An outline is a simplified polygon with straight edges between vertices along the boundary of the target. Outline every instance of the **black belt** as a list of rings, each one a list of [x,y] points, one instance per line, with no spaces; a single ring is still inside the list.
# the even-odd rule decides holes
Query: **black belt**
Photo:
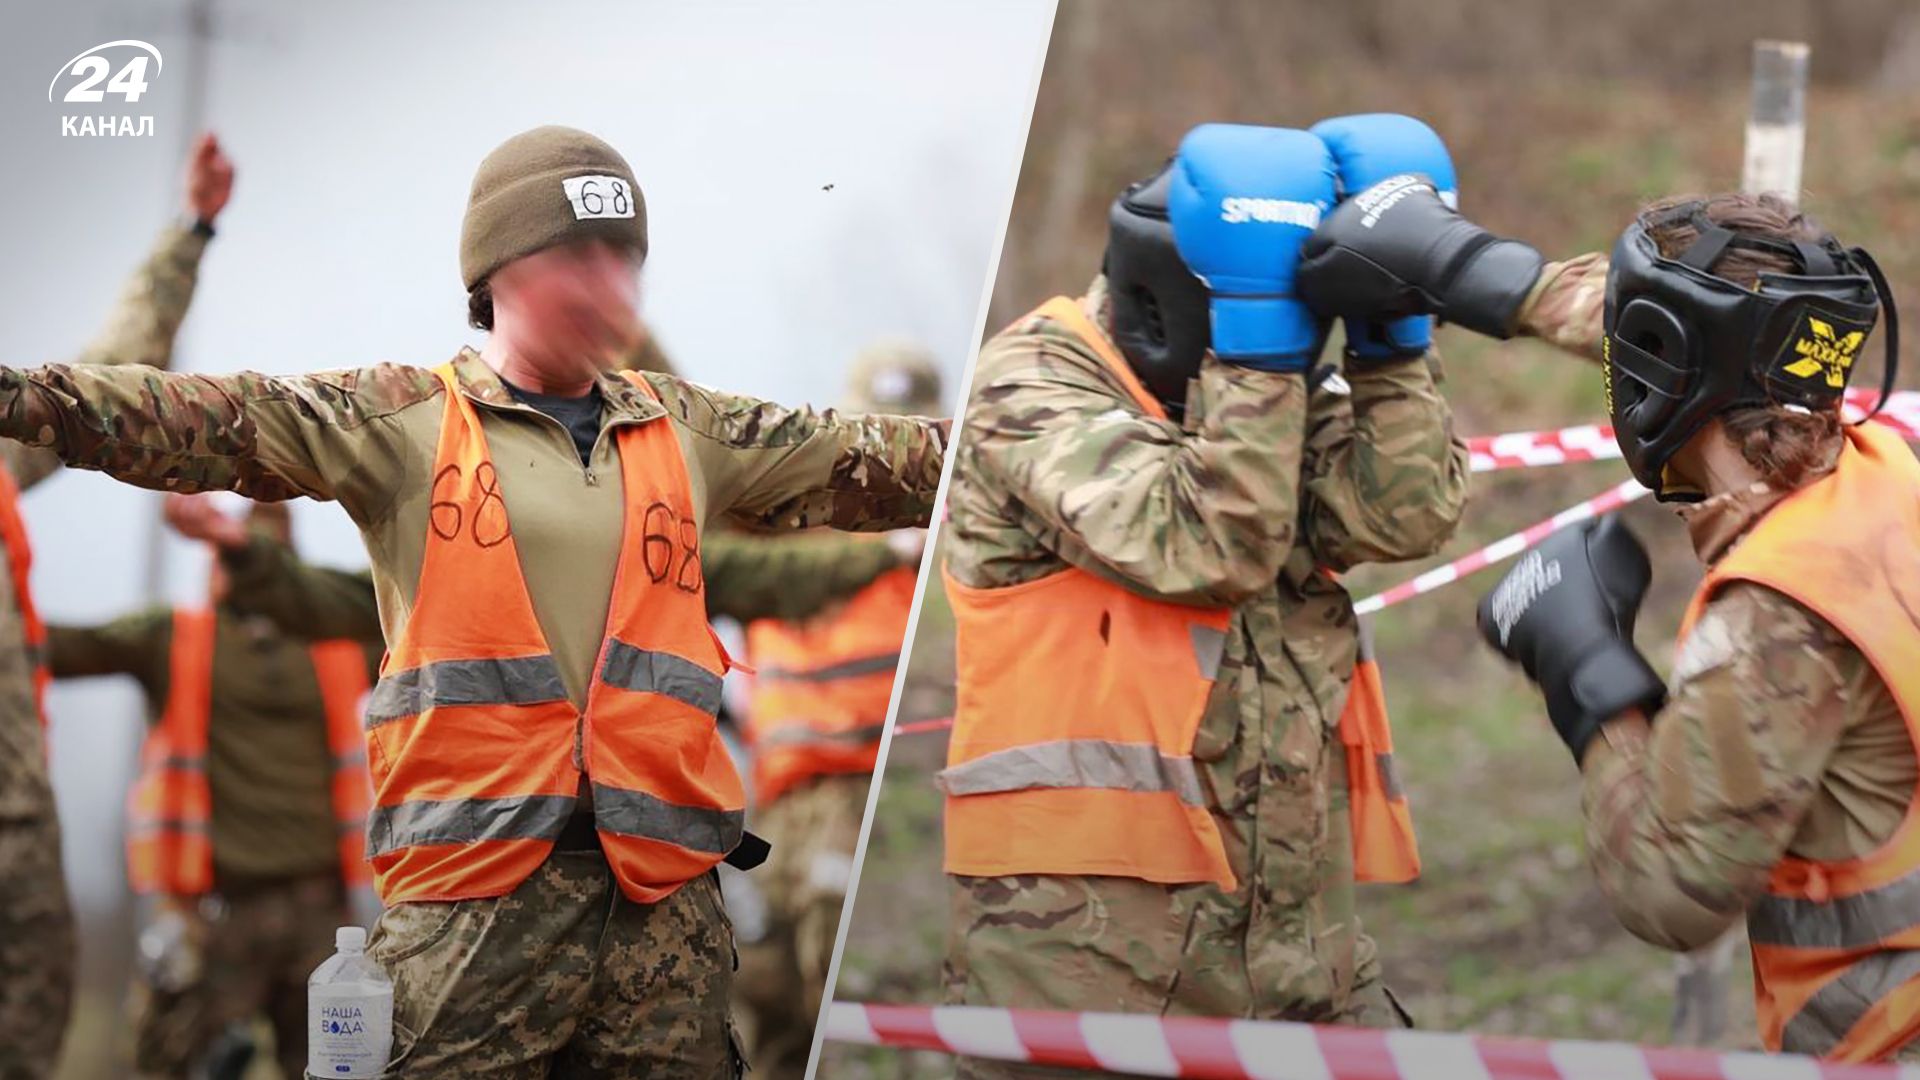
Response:
[[[555,841],[556,851],[575,852],[602,850],[602,844],[593,813],[572,813]],[[744,831],[739,843],[724,859],[727,864],[744,871],[752,869],[764,863],[770,854],[771,846],[769,842],[749,831]]]

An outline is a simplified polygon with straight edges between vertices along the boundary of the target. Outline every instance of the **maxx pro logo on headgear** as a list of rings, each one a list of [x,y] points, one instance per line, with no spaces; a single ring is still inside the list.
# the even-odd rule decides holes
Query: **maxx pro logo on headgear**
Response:
[[[1833,322],[1807,314],[1803,315],[1789,342],[1789,351],[1783,353],[1782,359],[1795,358],[1781,365],[1781,371],[1802,380],[1810,380],[1823,375],[1827,388],[1844,389],[1855,357],[1866,336],[1866,327],[1855,329],[1844,324],[1837,330]]]

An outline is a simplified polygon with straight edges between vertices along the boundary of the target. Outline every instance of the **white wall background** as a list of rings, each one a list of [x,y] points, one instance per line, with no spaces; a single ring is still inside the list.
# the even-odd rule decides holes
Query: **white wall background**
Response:
[[[645,314],[678,364],[698,380],[779,400],[832,403],[855,350],[879,336],[909,336],[934,349],[949,377],[949,408],[970,351],[990,253],[1003,226],[1053,6],[1049,0],[613,3],[487,0],[270,6],[217,0],[204,48],[206,119],[239,165],[235,193],[207,259],[176,364],[185,370],[294,372],[391,360],[431,364],[471,341],[457,269],[457,233],[471,171],[492,145],[536,123],[565,123],[597,132],[627,155],[647,196],[652,252],[643,282]],[[0,302],[0,361],[25,366],[67,359],[89,335],[160,226],[179,211],[179,156],[192,134],[187,102],[196,49],[184,0],[8,4],[0,39],[0,235],[7,237]],[[157,497],[89,473],[65,472],[27,497],[39,604],[53,621],[100,621],[143,604]],[[51,700],[54,763],[70,877],[83,914],[121,904],[120,809],[142,722],[131,685],[97,680],[56,689]],[[155,115],[154,138],[62,138],[59,115],[84,108],[46,102],[57,64],[92,45],[121,37],[150,40],[167,60],[142,102],[124,107],[114,97],[93,112]],[[294,508],[300,544],[319,562],[362,564],[357,534],[336,507],[301,502]],[[204,586],[204,557],[188,544],[166,541],[163,592],[187,600]]]

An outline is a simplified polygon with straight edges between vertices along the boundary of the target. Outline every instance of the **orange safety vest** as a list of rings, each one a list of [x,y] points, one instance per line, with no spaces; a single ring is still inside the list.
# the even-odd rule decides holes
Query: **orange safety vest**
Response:
[[[1364,622],[1358,631],[1358,658],[1339,726],[1345,757],[1355,881],[1362,883],[1407,883],[1419,877],[1421,866],[1410,808],[1395,767],[1391,733],[1383,685],[1370,631]]]
[[[36,708],[43,728],[46,721],[44,698],[50,679],[50,672],[46,664],[46,630],[33,601],[29,582],[32,557],[30,541],[20,509],[21,492],[10,470],[0,463],[0,544],[4,544],[14,595],[23,623],[24,641],[31,654]]]
[[[1073,567],[1035,581],[993,590],[970,587],[944,575],[956,621],[958,702],[942,787],[946,792],[946,873],[981,876],[1033,873],[1127,876],[1166,884],[1208,881],[1230,890],[1236,883],[1190,752],[1222,657],[1231,612],[1155,601]],[[1357,668],[1340,727],[1346,746],[1358,881],[1405,881],[1419,869],[1404,796],[1392,778],[1390,740],[1377,669],[1368,653]],[[1143,411],[1164,420],[1166,412],[1074,300],[1058,296],[1034,313],[1064,324],[1095,352]]]
[[[616,428],[626,512],[606,632],[583,711],[574,708],[535,614],[480,420],[448,363],[434,370],[447,388],[423,561],[411,617],[386,659],[366,717],[375,794],[367,847],[385,903],[498,896],[513,890],[544,861],[573,811],[582,773],[592,782],[593,811],[605,854],[624,893],[637,902],[655,903],[720,862],[742,839],[744,790],[714,724],[729,660],[708,626],[691,485],[677,439],[666,418]],[[658,399],[643,377],[626,372],[634,386]]]
[[[765,803],[811,778],[827,775],[871,772],[877,757],[917,579],[914,569],[900,568],[883,574],[830,614],[802,621],[755,620],[746,629],[749,654],[756,670],[746,732],[754,753],[755,798]]]
[[[1893,837],[1870,855],[1839,863],[1784,857],[1774,868],[1765,894],[1748,909],[1760,1032],[1766,1047],[1856,1063],[1885,1059],[1920,1035],[1920,798],[1915,799]],[[1872,425],[1851,427],[1834,472],[1780,501],[1706,576],[1682,624],[1682,642],[1713,595],[1730,580],[1752,581],[1790,597],[1831,624],[1862,652],[1893,695],[1920,750],[1920,463],[1895,434]]]
[[[210,609],[176,609],[173,616],[167,700],[161,718],[143,743],[140,774],[129,797],[128,877],[135,891],[181,896],[199,895],[213,888],[213,856],[210,832],[212,800],[206,771],[217,616]],[[370,880],[362,836],[371,793],[360,736],[360,702],[368,687],[364,651],[356,641],[339,640],[314,643],[310,651],[323,701],[333,766],[332,795],[342,878],[350,887]]]

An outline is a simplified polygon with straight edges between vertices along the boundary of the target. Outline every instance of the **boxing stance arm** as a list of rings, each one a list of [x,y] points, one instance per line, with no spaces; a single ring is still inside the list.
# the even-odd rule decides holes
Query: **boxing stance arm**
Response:
[[[1019,334],[989,342],[980,359],[980,375],[957,451],[956,482],[985,485],[999,513],[1013,512],[1019,529],[1065,562],[1148,596],[1184,603],[1230,605],[1271,586],[1296,537],[1306,398],[1304,377],[1207,361],[1187,405],[1189,430],[1141,411],[1093,357],[1051,335]]]
[[[1362,563],[1403,561],[1431,555],[1452,536],[1467,500],[1469,459],[1465,446],[1454,435],[1450,408],[1436,386],[1439,356],[1431,350],[1427,357],[1349,367],[1344,379],[1351,392],[1336,393],[1337,382],[1324,382],[1309,392],[1302,528],[1317,561],[1339,573]]]
[[[1741,917],[1797,834],[1849,720],[1848,687],[1858,685],[1865,658],[1832,628],[1778,592],[1738,582],[1719,592],[1696,624],[1676,662],[1675,689],[1650,725],[1637,712],[1609,721],[1588,747],[1582,765],[1587,842],[1593,873],[1618,918],[1633,935],[1662,948],[1688,951],[1708,943]]]
[[[1606,282],[1610,261],[1605,253],[1594,252],[1547,264],[1524,303],[1519,318],[1519,331],[1598,364],[1601,360]]]

